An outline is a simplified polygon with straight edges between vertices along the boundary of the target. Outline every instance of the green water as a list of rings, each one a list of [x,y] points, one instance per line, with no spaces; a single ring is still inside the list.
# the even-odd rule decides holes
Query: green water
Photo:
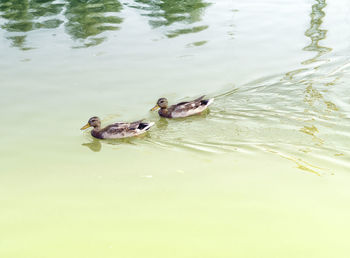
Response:
[[[89,0],[0,0],[0,100],[1,106],[0,183],[0,257],[9,258],[71,258],[120,257],[181,258],[185,257],[310,258],[349,257],[350,207],[350,141],[350,64],[349,59],[350,43],[350,6],[347,0],[287,0],[283,1],[143,0]],[[115,121],[130,121],[143,118],[157,123],[148,134],[134,139],[109,141],[94,140],[88,132],[78,130],[94,115],[101,117],[104,125]],[[216,98],[208,113],[186,119],[166,120],[149,111],[159,97],[167,97],[171,103],[197,97],[203,94]]]

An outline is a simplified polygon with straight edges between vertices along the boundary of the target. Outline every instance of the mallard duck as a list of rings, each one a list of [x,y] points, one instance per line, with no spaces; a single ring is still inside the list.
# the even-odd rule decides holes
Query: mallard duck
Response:
[[[93,126],[93,130],[91,131],[91,135],[96,138],[101,139],[110,139],[123,138],[135,136],[142,134],[148,130],[155,124],[152,122],[148,123],[142,122],[142,120],[129,123],[121,122],[115,123],[105,127],[106,128],[101,128],[101,120],[97,117],[93,117],[89,119],[87,124],[80,129],[83,130]]]
[[[165,98],[160,98],[157,102],[157,104],[150,110],[153,111],[160,109],[159,110],[158,112],[160,116],[167,118],[176,118],[185,117],[201,113],[202,112],[211,104],[212,104],[214,100],[213,98],[205,100],[203,100],[204,96],[202,96],[192,101],[186,102],[182,102],[168,107],[168,100]]]

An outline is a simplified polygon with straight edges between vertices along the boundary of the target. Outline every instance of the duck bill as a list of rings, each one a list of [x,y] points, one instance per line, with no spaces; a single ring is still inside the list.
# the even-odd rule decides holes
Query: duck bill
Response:
[[[90,127],[90,124],[88,123],[79,130],[84,130]]]
[[[151,110],[151,111],[155,111],[159,109],[160,107],[157,105],[155,105]]]

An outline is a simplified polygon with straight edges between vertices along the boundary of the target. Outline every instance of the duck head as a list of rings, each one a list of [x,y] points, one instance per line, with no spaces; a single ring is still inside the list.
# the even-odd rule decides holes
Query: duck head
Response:
[[[98,117],[94,116],[96,117],[91,117],[86,125],[81,128],[81,130],[84,130],[90,127],[99,128],[101,125],[101,121]]]
[[[159,100],[158,98],[157,104],[150,110],[153,111],[158,110],[159,108],[163,109],[167,109],[168,105],[168,100],[165,98],[160,98]]]

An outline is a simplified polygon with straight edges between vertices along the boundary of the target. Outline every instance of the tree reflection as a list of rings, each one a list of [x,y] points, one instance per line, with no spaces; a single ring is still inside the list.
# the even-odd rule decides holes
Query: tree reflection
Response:
[[[326,47],[318,45],[320,41],[326,38],[327,30],[320,28],[322,24],[322,19],[324,18],[325,14],[323,10],[326,6],[326,0],[316,0],[316,3],[312,7],[312,11],[310,15],[311,16],[310,27],[306,30],[305,35],[311,39],[311,43],[302,50],[316,52],[316,56],[303,62],[302,64],[308,64],[320,61],[320,57],[325,54],[331,51],[333,49]],[[333,103],[329,104],[330,102],[325,100],[321,92],[314,87],[315,81],[310,79],[305,92],[305,96],[304,101],[310,106],[314,106],[314,102],[323,102],[328,109],[330,106],[335,107]],[[319,68],[316,66],[315,70]]]
[[[311,39],[311,43],[302,50],[316,52],[317,54],[316,56],[303,62],[303,64],[307,64],[318,61],[319,57],[332,50],[332,49],[327,47],[321,46],[319,45],[319,41],[324,39],[326,38],[327,30],[322,29],[320,28],[322,24],[322,19],[324,18],[325,14],[323,10],[326,6],[326,1],[324,0],[317,0],[315,4],[312,7],[310,27],[306,30],[305,35]]]
[[[96,45],[104,41],[106,37],[96,37],[100,34],[107,31],[120,29],[117,25],[121,23],[122,19],[114,14],[121,11],[122,6],[118,0],[74,0],[58,3],[54,0],[1,0],[0,5],[0,15],[6,22],[0,27],[5,30],[10,34],[7,38],[12,41],[12,46],[25,50],[32,49],[26,45],[28,32],[38,29],[54,29],[60,26],[64,21],[57,16],[65,9],[64,15],[66,16],[67,21],[65,24],[66,31],[74,40],[78,40],[85,47]]]
[[[11,35],[6,37],[12,41],[12,46],[25,50],[30,49],[30,47],[26,47],[26,42],[27,32],[37,29],[44,28],[48,29],[57,28],[63,21],[54,17],[62,11],[64,3],[54,3],[54,0],[2,0],[0,3],[0,16],[6,20],[5,24],[0,27],[8,31]],[[37,21],[40,17],[42,21]]]
[[[302,50],[316,52],[316,56],[301,63],[303,64],[309,64],[321,61],[320,57],[332,50],[331,48],[319,45],[320,41],[326,38],[327,30],[321,28],[322,23],[326,13],[322,10],[326,7],[326,0],[316,0],[316,3],[312,7],[312,11],[310,15],[311,19],[310,23],[310,27],[306,30],[305,35],[311,39],[311,43]],[[320,107],[323,107],[323,110],[327,113],[338,110],[335,104],[330,101],[327,101],[324,95],[323,91],[319,90],[326,86],[324,83],[318,81],[313,76],[306,81],[306,88],[304,92],[304,101],[308,106],[304,112],[310,113],[315,111],[321,116],[326,119],[327,119],[324,112],[320,112]],[[313,138],[313,140],[316,144],[321,145],[325,142],[320,138],[316,135],[320,132],[312,122],[300,129],[301,132],[311,135]],[[315,72],[320,68],[318,66],[314,68]]]
[[[106,31],[114,30],[118,30],[119,28],[118,24],[122,23],[122,18],[116,16],[115,13],[121,12],[122,6],[119,1],[115,0],[71,0],[67,2],[65,15],[68,20],[69,21],[65,24],[67,33],[72,36],[73,39],[81,42],[86,47],[93,46],[99,44],[105,40],[105,37],[98,37],[98,35]],[[113,15],[105,15],[108,13],[113,13]]]
[[[1,28],[5,30],[10,34],[6,37],[12,42],[12,46],[23,50],[27,50],[32,48],[27,46],[27,37],[29,32],[38,29],[53,29],[57,28],[64,22],[60,15],[64,15],[66,19],[64,26],[66,31],[74,40],[78,42],[78,47],[86,47],[98,45],[103,42],[106,38],[102,33],[108,31],[118,30],[123,19],[116,15],[122,10],[122,4],[117,0],[69,0],[58,2],[55,0],[0,0],[0,15],[5,21]],[[185,34],[200,32],[208,28],[208,26],[202,24],[198,24],[201,20],[202,13],[209,4],[200,0],[182,0],[178,1],[170,0],[135,0],[136,4],[134,7],[144,11],[143,15],[150,17],[150,23],[153,28],[163,27],[167,27],[166,36],[170,38]]]
[[[201,21],[202,14],[206,7],[211,4],[204,2],[201,0],[181,0],[177,1],[171,0],[134,0],[138,4],[132,7],[145,11],[144,16],[150,17],[149,23],[153,28],[157,28],[162,26],[166,26],[168,27],[176,23],[181,24],[193,24]],[[175,37],[184,34],[199,32],[204,30],[209,27],[205,25],[201,25],[199,26],[187,26],[184,28],[178,28],[172,29],[166,33],[167,37]]]
[[[327,30],[321,28],[325,14],[323,10],[326,6],[326,0],[315,0],[315,2],[312,6],[312,10],[310,14],[310,25],[304,34],[311,40],[310,44],[303,48],[304,51],[315,52],[315,56],[302,62],[303,65],[309,65],[317,63],[319,64],[311,68],[305,67],[290,72],[285,75],[285,79],[297,84],[301,84],[305,86],[303,101],[306,104],[304,113],[312,115],[312,119],[305,120],[305,123],[299,131],[306,134],[310,135],[316,145],[321,145],[325,142],[319,136],[318,138],[319,131],[315,124],[315,120],[313,117],[316,115],[324,119],[328,119],[326,115],[331,112],[339,110],[336,105],[330,101],[328,101],[324,95],[324,91],[325,87],[328,87],[329,82],[325,83],[321,80],[325,78],[321,70],[323,63],[318,63],[322,61],[320,57],[333,50],[330,47],[320,46],[320,41],[326,38]],[[308,72],[312,69],[312,73]]]

